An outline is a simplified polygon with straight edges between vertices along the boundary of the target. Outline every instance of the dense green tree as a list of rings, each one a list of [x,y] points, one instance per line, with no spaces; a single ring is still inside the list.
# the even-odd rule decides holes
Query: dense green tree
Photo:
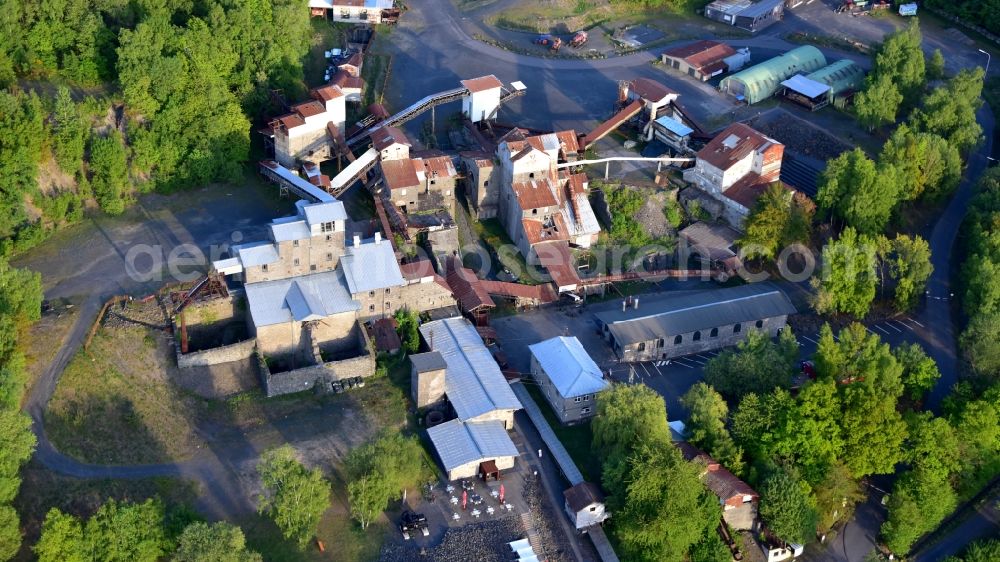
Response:
[[[924,55],[921,47],[922,37],[917,19],[912,19],[907,27],[887,35],[874,53],[872,74],[881,79],[888,79],[898,86],[905,100],[910,104],[914,104],[921,93],[925,82],[925,64]]]
[[[866,499],[865,488],[851,475],[849,470],[841,464],[836,464],[831,467],[822,481],[814,489],[818,519],[817,532],[821,535],[825,534],[838,523],[849,520],[852,516],[855,506]]]
[[[20,548],[22,540],[19,517],[15,509],[9,505],[0,505],[0,560],[12,560],[18,552]]]
[[[781,540],[803,544],[810,542],[815,536],[817,520],[816,505],[811,488],[793,469],[779,468],[767,477],[760,488],[761,497],[759,512],[770,531]]]
[[[709,385],[699,382],[692,386],[681,398],[681,404],[689,411],[688,422],[686,427],[687,441],[703,449],[734,473],[739,474],[743,472],[742,450],[733,441],[725,425],[728,414],[728,407],[724,399]]]
[[[916,343],[903,343],[892,351],[902,369],[902,382],[907,396],[914,401],[920,401],[924,395],[932,389],[940,377],[940,373],[934,360],[927,355],[922,347]]]
[[[400,337],[403,348],[406,352],[411,354],[419,351],[420,344],[419,319],[415,312],[407,308],[401,308],[395,313],[394,317],[397,323],[397,332]]]
[[[790,337],[794,355],[790,357],[783,352],[782,348],[763,332],[752,329],[735,349],[727,349],[716,357],[709,360],[705,367],[705,379],[713,387],[727,397],[739,398],[748,393],[764,394],[778,387],[787,388],[790,384],[794,366],[798,358],[798,347],[790,328],[783,331],[781,337],[787,341]]]
[[[853,98],[854,109],[860,124],[870,131],[895,122],[900,107],[904,98],[897,85],[889,77],[872,75],[868,77],[866,87]]]
[[[904,124],[898,127],[883,147],[879,160],[880,166],[892,166],[898,171],[899,195],[900,200],[910,201],[925,198],[936,200],[952,192],[961,178],[962,168],[962,160],[958,148],[936,134],[915,131]]]
[[[613,493],[622,488],[627,467],[627,458],[643,443],[660,443],[665,445],[670,442],[670,431],[667,422],[666,408],[662,397],[645,385],[633,385],[615,384],[599,395],[597,402],[597,413],[592,422],[593,448],[603,459],[602,481],[606,490]]]
[[[916,469],[905,473],[897,480],[889,499],[888,508],[889,513],[887,521],[882,525],[881,532],[890,550],[899,555],[905,555],[913,544],[919,537],[935,528],[957,506],[957,496],[947,480],[927,471]]]
[[[977,314],[972,317],[967,327],[961,336],[960,343],[966,359],[976,373],[995,376],[1000,375],[1000,347],[997,343],[996,336],[1000,331],[1000,312],[989,312],[982,314]]]
[[[812,485],[819,485],[843,453],[844,442],[840,434],[841,405],[835,383],[828,378],[807,384],[782,416],[771,440],[771,453],[773,457],[798,467],[802,477]]]
[[[294,450],[288,445],[269,450],[262,454],[256,470],[260,476],[263,493],[259,499],[258,508],[261,513],[267,513],[274,521],[286,539],[292,540],[303,550],[314,535],[322,514],[329,506],[330,487],[319,469],[309,470],[296,459]]]
[[[389,501],[401,497],[403,488],[418,486],[422,470],[422,454],[420,446],[416,439],[404,437],[397,433],[382,433],[373,441],[352,450],[346,460],[349,481],[348,494],[352,514],[365,528],[380,513],[387,508]]]
[[[895,283],[894,300],[895,308],[901,312],[909,311],[916,305],[918,297],[925,291],[926,283],[933,271],[930,247],[926,240],[918,236],[911,237],[903,234],[898,234],[895,238],[883,245],[885,249],[882,253],[882,260],[888,267],[890,277]]]
[[[95,195],[103,210],[110,215],[117,215],[122,213],[126,206],[128,182],[128,170],[127,153],[121,135],[114,131],[106,137],[94,136],[91,141],[90,156],[91,185]]]
[[[994,262],[988,256],[974,255],[966,263],[964,268],[965,286],[966,290],[962,305],[971,319],[981,315],[991,315],[1000,312],[1000,262]]]
[[[912,127],[917,130],[940,136],[963,153],[967,152],[982,140],[982,129],[975,114],[982,103],[981,97],[984,74],[983,68],[964,69],[944,85],[934,89],[926,98],[921,108],[915,111],[911,118]]]
[[[957,435],[947,419],[933,416],[930,412],[910,414],[907,419],[908,429],[908,437],[905,449],[905,456],[910,465],[926,473],[925,476],[946,480],[961,467],[960,457],[961,451]]]
[[[935,49],[930,59],[926,63],[926,74],[928,79],[935,80],[941,79],[945,77],[945,59],[940,49]]]
[[[965,550],[961,557],[948,557],[945,562],[993,562],[1000,559],[1000,539],[986,539],[971,543]]]
[[[820,314],[846,313],[858,318],[864,317],[868,312],[876,294],[877,279],[876,274],[876,246],[873,241],[864,236],[860,236],[850,227],[845,229],[837,240],[829,242],[823,249],[822,256],[823,266],[818,277],[814,277],[811,282],[816,292],[814,299],[814,307]]]
[[[738,445],[744,449],[752,459],[769,459],[773,453],[774,443],[785,426],[784,421],[785,415],[793,406],[793,399],[787,391],[779,389],[769,394],[760,395],[751,393],[744,396],[733,413],[731,421],[731,434]]]
[[[685,462],[677,448],[664,444],[644,444],[631,456],[620,499],[613,497],[616,509],[614,531],[626,560],[657,562],[680,561],[687,559],[690,549],[699,542],[719,523],[718,500],[703,487],[699,479],[700,469],[696,464]]]
[[[689,551],[689,556],[690,562],[732,562],[733,556],[729,548],[722,540],[718,533],[711,529],[700,541],[692,546]]]
[[[170,545],[164,529],[164,508],[160,501],[151,499],[139,504],[120,503],[113,499],[102,505],[84,526],[84,536],[89,544],[89,549],[94,560],[105,562],[155,562],[165,555]]]
[[[81,169],[88,132],[88,128],[71,96],[69,89],[63,86],[58,89],[52,119],[53,147],[56,160],[62,170],[73,175]]]
[[[815,206],[808,198],[797,192],[791,192],[778,182],[769,186],[757,201],[746,221],[745,232],[740,241],[740,246],[747,255],[757,255],[774,259],[783,248],[795,243],[808,243],[811,237],[811,227]]]
[[[221,522],[210,524],[202,522],[196,522],[187,526],[178,539],[178,547],[172,559],[175,562],[261,562],[263,557],[247,548],[244,534],[240,528],[229,523]]]
[[[35,449],[36,441],[34,434],[30,431],[31,423],[30,418],[16,409],[5,407],[0,409],[0,504],[12,502],[17,494],[20,483],[19,470],[31,457]]]
[[[43,523],[39,540],[33,548],[39,562],[90,562],[92,558],[89,553],[89,547],[83,533],[83,525],[77,517],[64,513],[57,508],[51,508],[47,514]]]
[[[853,227],[860,233],[871,235],[882,232],[899,200],[900,175],[894,167],[885,165],[879,167],[858,147],[827,162],[826,167],[820,176],[817,203],[824,212],[843,220],[847,225]]]
[[[4,212],[0,214],[0,240],[11,240],[15,235],[17,229],[27,221],[23,197],[37,193],[38,166],[48,137],[44,121],[45,113],[37,94],[13,94],[0,90],[0,207]]]

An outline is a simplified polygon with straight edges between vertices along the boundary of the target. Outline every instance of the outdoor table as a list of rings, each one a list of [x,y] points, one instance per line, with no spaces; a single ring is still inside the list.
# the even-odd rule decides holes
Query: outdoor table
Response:
[[[508,502],[504,504],[508,512],[513,510],[514,508],[513,504]]]
[[[488,506],[490,507],[487,507],[487,512],[489,515],[493,515],[495,511],[495,510],[492,506]]]
[[[450,493],[454,491],[455,489],[455,487],[453,485],[449,484],[446,487],[446,491]]]
[[[480,505],[483,501],[483,497],[478,494],[472,494],[471,499],[470,497],[471,501],[474,505]]]
[[[477,509],[475,509],[471,512],[474,517],[478,518],[481,514],[481,512]]]
[[[469,491],[474,489],[474,485],[471,481],[467,480],[463,480],[461,484],[463,489],[467,491]]]
[[[451,496],[450,500],[449,500],[451,504],[456,505],[454,504],[458,504],[459,499],[455,496]]]
[[[459,520],[460,518],[460,517],[459,513],[455,512],[452,515],[452,519],[455,520]]]
[[[499,496],[499,491],[497,490],[492,490],[491,492],[491,496],[495,498],[498,498]]]

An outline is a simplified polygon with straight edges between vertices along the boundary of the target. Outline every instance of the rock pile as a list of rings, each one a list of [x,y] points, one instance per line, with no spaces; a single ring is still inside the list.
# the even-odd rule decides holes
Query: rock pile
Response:
[[[512,514],[498,519],[471,524],[462,527],[448,529],[439,544],[433,547],[421,547],[416,540],[403,542],[397,541],[388,541],[382,548],[379,558],[379,562],[411,562],[417,560],[424,560],[436,562],[502,562],[510,560],[511,553],[508,544],[513,541],[524,538],[524,530],[518,517]]]
[[[544,552],[537,552],[539,559],[545,559],[551,562],[569,562],[573,560],[572,550],[564,534],[558,527],[558,517],[563,516],[559,513],[554,513],[550,504],[541,497],[543,493],[538,481],[531,478],[526,478],[522,493],[528,505],[531,518],[539,539],[540,546]]]

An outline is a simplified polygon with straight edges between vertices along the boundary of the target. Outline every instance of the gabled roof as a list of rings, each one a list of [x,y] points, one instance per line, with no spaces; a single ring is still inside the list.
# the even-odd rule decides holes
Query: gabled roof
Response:
[[[418,160],[422,165],[425,174],[427,179],[444,178],[450,178],[458,175],[450,156],[438,156],[436,157],[430,157],[422,158]]]
[[[381,167],[386,186],[391,190],[394,190],[419,187],[421,184],[417,174],[417,162],[408,158],[405,159],[381,161]]]
[[[588,482],[582,482],[564,491],[564,496],[567,503],[574,512],[582,511],[591,505],[603,503],[604,497],[600,490],[595,484]]]
[[[519,182],[513,182],[512,187],[516,195],[519,206],[523,211],[545,207],[550,207],[558,205],[551,180],[547,178],[542,180],[531,180]]]
[[[478,333],[469,321],[460,316],[424,323],[420,328],[423,339],[432,349],[441,353],[447,365],[445,392],[460,419],[469,420],[499,410],[516,410],[522,407]]]
[[[326,112],[326,109],[324,105],[315,100],[308,100],[310,101],[305,101],[292,106],[292,110],[294,111],[304,118],[320,115]]]
[[[240,261],[244,267],[250,267],[270,264],[278,261],[279,258],[276,247],[270,242],[257,242],[231,246],[231,252],[239,257]]]
[[[693,67],[699,69],[718,62],[728,57],[733,55],[736,51],[728,45],[714,41],[708,40],[701,40],[690,44],[665,51],[663,54],[669,57],[683,60]]]
[[[617,308],[596,314],[601,323],[606,324],[617,342],[623,345],[654,340],[658,338],[718,327],[727,327],[737,323],[759,320],[797,313],[786,294],[770,282],[763,282],[728,288],[691,292],[686,291],[657,297],[649,296],[642,300],[639,309],[629,308],[624,311]]]
[[[343,270],[347,285],[352,295],[379,289],[404,286],[406,282],[403,278],[391,244],[385,240],[371,242],[367,241],[357,246],[348,244],[345,249],[345,254],[340,261],[340,266]]]
[[[473,271],[463,267],[461,261],[456,257],[449,257],[446,261],[447,272],[446,276],[447,284],[465,311],[474,311],[484,307],[491,308],[496,305]]]
[[[759,498],[759,494],[752,488],[707,454],[685,441],[674,442],[686,460],[698,463],[703,467],[702,480],[706,487],[716,495],[720,500],[724,502],[732,498],[750,496],[754,499]]]
[[[281,222],[276,221],[272,222],[270,226],[272,237],[275,242],[281,242],[293,240],[302,240],[310,238],[311,234],[310,230],[305,220],[293,220],[289,221]]]
[[[428,434],[446,470],[449,471],[470,463],[477,463],[501,457],[518,457],[518,450],[511,440],[502,422],[497,420],[480,422],[465,422],[455,419],[427,429]]]
[[[294,321],[304,321],[320,319],[339,313],[357,311],[361,305],[352,299],[345,285],[342,274],[337,270],[290,278],[246,284],[245,291],[251,316],[255,326],[264,326]]]
[[[400,129],[394,126],[380,127],[372,136],[373,146],[380,151],[396,143],[402,144],[408,146],[412,146],[406,134]]]
[[[715,167],[724,171],[754,152],[760,151],[772,144],[781,144],[775,140],[768,137],[743,123],[734,123],[716,136],[697,153],[697,159],[702,160]]]
[[[337,199],[333,201],[310,204],[307,204],[302,207],[302,214],[309,225],[315,225],[330,222],[347,220],[349,218],[343,203]]]
[[[330,84],[314,89],[310,92],[315,98],[325,102],[344,96],[344,94],[338,86]]]
[[[365,83],[362,77],[354,76],[343,70],[339,70],[331,79],[330,83],[337,86],[343,90],[358,90],[363,89]]]
[[[501,88],[503,85],[501,81],[491,74],[486,76],[461,81],[462,86],[469,90],[471,93],[475,93],[492,89]]]
[[[575,131],[571,130],[562,131],[532,136],[525,138],[525,142],[537,149],[547,152],[561,150],[569,154],[578,153],[580,148],[578,138]]]
[[[562,397],[569,398],[600,392],[608,386],[600,369],[588,354],[576,337],[555,337],[529,346],[530,351]]]
[[[652,102],[660,102],[665,98],[676,93],[676,92],[662,84],[653,80],[645,78],[636,78],[630,82],[630,89],[637,95],[642,98]]]

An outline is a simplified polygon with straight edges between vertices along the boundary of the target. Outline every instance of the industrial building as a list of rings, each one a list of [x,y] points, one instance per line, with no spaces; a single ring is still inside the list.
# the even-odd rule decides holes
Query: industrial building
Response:
[[[865,84],[865,73],[863,68],[855,62],[844,58],[807,75],[798,74],[782,82],[785,97],[794,102],[813,110],[817,110],[831,103],[835,103],[838,98],[845,98],[862,89]]]
[[[704,81],[727,72],[735,72],[741,69],[750,59],[749,47],[736,50],[726,44],[708,40],[701,40],[690,44],[665,51],[662,55],[662,62],[672,68],[699,80]]]
[[[779,56],[726,77],[720,82],[720,90],[750,105],[757,103],[772,96],[781,89],[781,82],[797,74],[808,74],[825,67],[827,62],[823,54],[815,47],[807,45],[793,49]]]
[[[456,419],[428,428],[428,434],[450,480],[472,477],[484,468],[491,472],[512,468],[518,452],[506,431],[513,429],[513,413],[522,407],[475,328],[467,319],[456,317],[425,323],[419,328],[424,341],[431,351],[411,356],[411,375],[413,399],[418,408],[440,407],[445,404]]]
[[[692,292],[680,291],[660,296],[651,296],[622,302],[621,308],[614,308],[596,314],[601,332],[622,362],[633,362],[668,359],[734,345],[742,341],[750,330],[758,330],[773,336],[786,325],[787,315],[796,313],[796,309],[786,295],[772,283],[755,283],[731,288]]]
[[[394,7],[394,0],[309,0],[310,14],[315,17],[323,17],[333,22],[369,24],[394,23],[399,19],[400,10]]]
[[[530,369],[532,376],[555,413],[562,423],[568,425],[589,419],[596,414],[597,395],[609,386],[602,372],[583,347],[577,337],[555,337],[529,346],[531,356]]]
[[[755,33],[783,19],[785,0],[761,0],[755,3],[748,0],[715,0],[707,5],[704,9],[704,14],[707,18],[724,23]]]

